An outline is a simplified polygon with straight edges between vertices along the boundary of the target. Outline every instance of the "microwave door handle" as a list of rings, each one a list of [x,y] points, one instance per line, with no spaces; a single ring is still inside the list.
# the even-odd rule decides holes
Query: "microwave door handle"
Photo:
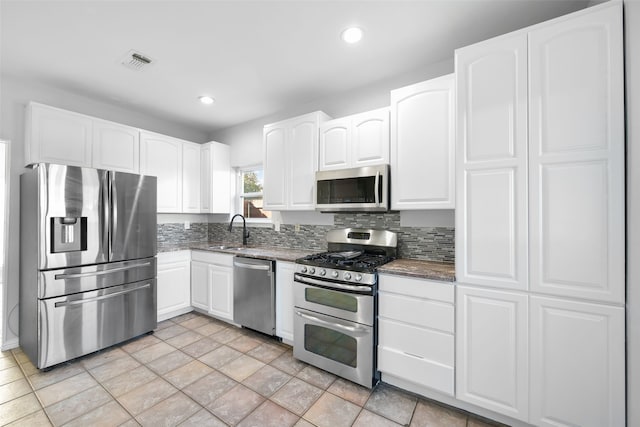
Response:
[[[380,171],[377,171],[376,173],[374,185],[374,198],[376,206],[377,207],[381,206],[380,205],[379,195],[380,175]]]

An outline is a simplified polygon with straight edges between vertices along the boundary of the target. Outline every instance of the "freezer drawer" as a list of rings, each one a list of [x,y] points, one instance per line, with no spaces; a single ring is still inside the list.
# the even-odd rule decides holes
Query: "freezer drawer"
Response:
[[[156,278],[156,257],[144,259],[110,263],[45,271],[41,271],[38,276],[38,298],[42,299],[56,297],[89,291]]]
[[[99,350],[155,329],[157,325],[156,318],[156,280],[152,279],[134,283],[66,296],[47,299],[38,301],[39,343],[37,367],[41,369]]]

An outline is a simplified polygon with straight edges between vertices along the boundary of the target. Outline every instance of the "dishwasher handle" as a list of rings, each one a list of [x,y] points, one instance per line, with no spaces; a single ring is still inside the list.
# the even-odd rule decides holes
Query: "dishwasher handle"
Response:
[[[271,270],[271,266],[270,265],[258,264],[253,264],[243,263],[236,261],[234,261],[234,266],[242,268],[265,271],[269,271]]]

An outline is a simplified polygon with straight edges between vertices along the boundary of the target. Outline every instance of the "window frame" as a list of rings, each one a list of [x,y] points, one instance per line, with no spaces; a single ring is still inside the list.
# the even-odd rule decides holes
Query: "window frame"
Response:
[[[248,172],[260,170],[264,173],[264,166],[260,164],[253,165],[236,168],[236,188],[237,188],[234,206],[235,213],[244,215],[244,201],[245,197],[251,197],[262,196],[264,201],[264,190],[261,192],[243,193],[244,188],[243,175]],[[245,218],[246,224],[260,225],[258,224],[270,225],[273,223],[272,218]]]

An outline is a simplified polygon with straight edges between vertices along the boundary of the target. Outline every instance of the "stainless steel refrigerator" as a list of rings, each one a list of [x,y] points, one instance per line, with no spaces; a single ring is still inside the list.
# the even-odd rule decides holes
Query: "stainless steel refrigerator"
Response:
[[[21,175],[20,314],[20,345],[32,362],[41,369],[90,353],[153,330],[157,326],[156,299],[156,254],[157,250],[156,177],[87,168],[39,163],[35,168]]]

